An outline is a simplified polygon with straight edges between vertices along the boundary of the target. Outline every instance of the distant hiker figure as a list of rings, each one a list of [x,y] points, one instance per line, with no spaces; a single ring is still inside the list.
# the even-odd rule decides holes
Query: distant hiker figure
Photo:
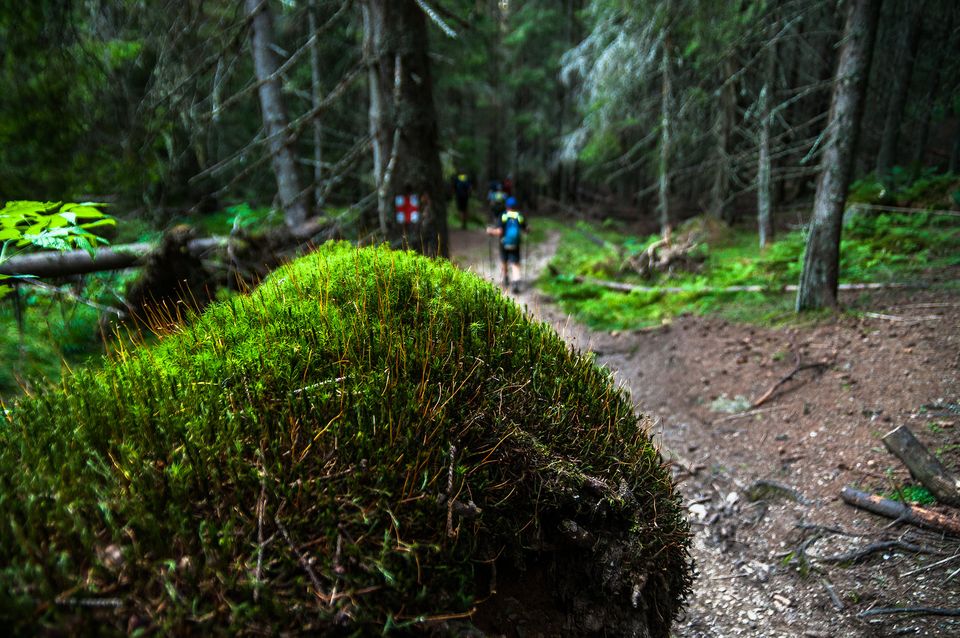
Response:
[[[487,200],[490,208],[491,222],[494,226],[499,223],[499,218],[506,209],[506,204],[507,196],[501,184],[498,180],[490,181],[490,185],[487,196]]]
[[[457,208],[461,219],[462,229],[466,230],[469,214],[469,199],[472,189],[472,184],[467,174],[463,173],[459,173],[453,179],[453,190]]]
[[[488,233],[499,237],[501,246],[501,272],[504,289],[511,285],[514,293],[520,293],[521,267],[520,269],[522,233],[527,230],[526,218],[517,209],[517,203],[515,198],[509,197],[505,204],[506,209],[501,215],[497,226],[488,229]]]
[[[508,174],[502,183],[502,189],[507,197],[514,197],[514,187],[513,178],[512,174]]]

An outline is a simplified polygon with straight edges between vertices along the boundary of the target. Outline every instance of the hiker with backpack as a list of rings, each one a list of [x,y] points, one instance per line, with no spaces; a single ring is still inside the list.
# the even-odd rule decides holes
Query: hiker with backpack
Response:
[[[505,204],[505,210],[501,215],[497,225],[488,229],[488,234],[500,237],[501,251],[501,273],[504,289],[512,283],[512,289],[515,294],[520,292],[521,269],[520,264],[522,235],[527,229],[526,220],[522,213],[517,210],[517,202],[515,198],[508,197]]]
[[[497,225],[501,216],[505,210],[505,204],[507,197],[500,181],[492,180],[487,195],[487,200],[490,208],[491,222],[493,225]]]

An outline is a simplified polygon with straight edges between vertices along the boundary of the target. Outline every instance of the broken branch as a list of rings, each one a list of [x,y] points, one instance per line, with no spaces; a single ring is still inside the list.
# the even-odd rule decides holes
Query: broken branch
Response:
[[[919,442],[907,426],[900,426],[883,436],[882,441],[889,451],[900,459],[909,470],[911,475],[930,491],[940,502],[955,506],[960,506],[960,482],[956,477],[952,476],[945,466]]]
[[[943,514],[929,509],[911,505],[870,494],[845,486],[841,491],[841,497],[846,503],[882,516],[909,523],[916,526],[929,528],[955,536],[960,536],[960,518]]]

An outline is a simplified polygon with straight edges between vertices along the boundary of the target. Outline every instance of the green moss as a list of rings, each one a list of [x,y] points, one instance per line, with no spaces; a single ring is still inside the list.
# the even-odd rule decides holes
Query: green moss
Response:
[[[925,487],[921,485],[908,485],[900,486],[896,491],[888,492],[885,496],[891,499],[921,505],[930,505],[936,503],[936,499],[932,493]]]
[[[68,375],[60,385],[9,406],[0,433],[0,604],[0,618],[14,633],[31,635],[55,627],[67,633],[125,634],[134,620],[151,630],[180,635],[241,632],[370,633],[406,626],[425,627],[438,615],[465,614],[486,591],[482,571],[496,556],[519,570],[548,547],[562,547],[561,518],[595,531],[598,542],[577,554],[590,565],[610,557],[609,548],[620,543],[619,578],[590,587],[600,604],[630,603],[630,582],[647,582],[640,609],[664,637],[690,584],[688,531],[668,472],[626,395],[588,359],[570,351],[551,328],[532,321],[488,284],[443,262],[377,248],[358,250],[344,243],[332,244],[272,274],[256,292],[215,304],[188,325],[174,328],[157,345],[120,351],[103,369]]]
[[[696,272],[674,272],[643,280],[625,266],[631,256],[643,251],[656,237],[632,237],[582,225],[576,228],[557,228],[562,240],[552,263],[559,276],[545,275],[539,283],[569,314],[597,329],[627,329],[653,324],[685,313],[718,314],[732,320],[775,323],[793,315],[794,294],[778,291],[800,280],[806,235],[798,230],[779,237],[763,251],[758,248],[756,232],[737,231],[718,235],[698,249],[704,261]],[[841,282],[911,281],[928,269],[960,265],[960,224],[956,218],[926,214],[871,214],[855,214],[845,226],[841,246]],[[622,281],[648,287],[680,287],[682,292],[635,291],[627,294],[573,281],[578,276]],[[730,292],[718,290],[733,286],[765,286],[770,292]]]

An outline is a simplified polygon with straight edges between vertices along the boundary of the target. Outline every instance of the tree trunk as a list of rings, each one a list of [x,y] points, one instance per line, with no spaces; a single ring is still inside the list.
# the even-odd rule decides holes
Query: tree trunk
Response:
[[[843,211],[850,179],[866,84],[880,4],[880,0],[850,0],[847,8],[846,23],[829,116],[826,145],[823,154],[814,205],[813,217],[810,223],[796,307],[800,311],[836,306],[839,277],[839,251]]]
[[[376,19],[370,3],[364,1],[361,5],[364,33],[363,50],[368,72],[369,106],[369,130],[371,139],[374,183],[377,190],[377,202],[378,224],[381,235],[386,237],[388,233],[388,194],[382,187],[390,152],[387,142],[388,138],[386,126],[388,119],[386,111],[389,103],[389,92],[381,83],[380,56],[378,51],[379,43],[385,38],[382,33],[383,19]]]
[[[775,80],[778,26],[774,20],[770,28],[773,33],[772,39],[767,45],[768,49],[765,53],[764,68],[764,83],[760,91],[759,102],[759,115],[760,119],[757,188],[757,204],[759,239],[759,245],[762,250],[772,240],[773,234],[771,205],[771,172],[772,166],[770,143],[772,120],[771,103]]]
[[[433,99],[432,81],[428,53],[426,17],[414,0],[362,0],[365,32],[365,45],[370,66],[371,115],[371,131],[374,141],[374,174],[378,187],[381,225],[386,227],[386,236],[393,244],[404,244],[424,254],[448,256],[446,210],[447,194],[439,158],[437,120]],[[386,213],[386,205],[407,188],[421,197],[421,221],[406,228]]]
[[[487,40],[486,58],[487,62],[486,71],[492,94],[485,110],[486,122],[484,129],[486,141],[486,176],[488,182],[504,178],[500,157],[503,153],[502,140],[504,122],[503,113],[503,91],[501,71],[504,65],[501,58],[503,54],[502,39],[502,16],[499,0],[487,0],[483,5],[484,15],[495,24],[492,37]],[[479,0],[477,6],[478,12],[482,9]]]
[[[733,222],[728,213],[727,199],[729,195],[730,173],[730,157],[731,135],[736,119],[736,107],[735,82],[733,78],[735,71],[732,56],[725,62],[721,90],[719,107],[717,111],[716,136],[717,145],[716,150],[717,160],[711,190],[711,216]]]
[[[889,182],[891,169],[896,161],[900,129],[911,80],[919,40],[918,36],[922,22],[925,0],[906,0],[907,10],[906,23],[901,30],[898,46],[899,54],[896,60],[890,100],[887,108],[880,148],[877,158],[876,171],[879,179]]]
[[[949,172],[953,174],[960,172],[960,125],[958,125],[955,133],[953,146],[950,157]],[[960,117],[960,109],[957,110],[956,116]]]
[[[322,122],[318,114],[313,121],[313,144],[314,156],[313,161],[314,193],[314,205],[318,210],[323,206],[324,202],[322,183],[323,176]],[[319,51],[319,41],[314,39],[310,51],[311,83],[311,104],[313,112],[320,112],[320,93],[321,89]],[[316,0],[310,0],[307,11],[308,15],[308,28],[310,37],[314,37],[317,29],[316,6]]]
[[[251,16],[250,42],[265,134],[268,138],[273,168],[276,177],[280,202],[288,226],[295,226],[302,223],[307,218],[307,209],[302,199],[300,181],[297,170],[297,158],[290,144],[288,128],[289,123],[281,92],[280,79],[277,75],[278,64],[271,46],[273,42],[272,18],[268,2],[259,0],[245,0],[246,15]]]
[[[662,77],[660,149],[658,171],[658,204],[660,219],[661,235],[666,237],[671,227],[671,218],[669,206],[671,141],[672,111],[672,94],[670,49],[671,45],[668,31],[663,38],[661,67]],[[669,2],[666,10],[669,17]]]

